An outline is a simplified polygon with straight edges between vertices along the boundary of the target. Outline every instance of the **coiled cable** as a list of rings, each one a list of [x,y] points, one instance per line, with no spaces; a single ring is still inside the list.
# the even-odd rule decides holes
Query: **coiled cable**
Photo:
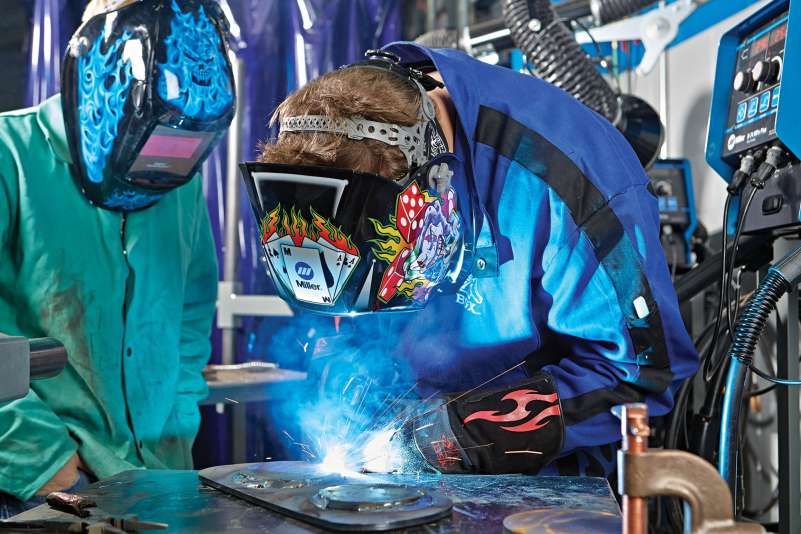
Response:
[[[750,367],[758,341],[765,327],[770,314],[783,294],[791,287],[779,271],[771,269],[747,304],[742,311],[736,323],[734,337],[728,356],[737,359],[746,367]]]
[[[573,34],[561,20],[556,18],[548,0],[504,0],[502,6],[504,20],[515,43],[525,54],[533,74],[565,91],[615,124],[620,121],[620,107],[617,96],[594,66],[575,39]]]
[[[633,14],[649,5],[654,3],[654,0],[591,0],[591,8],[594,19],[599,24],[605,24],[619,20]]]

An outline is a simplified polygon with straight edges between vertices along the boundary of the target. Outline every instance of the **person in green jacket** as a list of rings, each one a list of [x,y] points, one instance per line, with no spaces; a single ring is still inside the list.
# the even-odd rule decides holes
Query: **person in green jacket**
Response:
[[[216,255],[200,178],[192,178],[232,120],[235,94],[227,50],[225,17],[213,0],[93,0],[67,50],[62,75],[62,92],[34,108],[0,114],[0,331],[9,335],[56,338],[65,345],[70,359],[62,374],[34,383],[26,398],[0,405],[0,517],[7,517],[39,503],[47,493],[136,468],[192,468],[191,448],[199,426],[198,402],[208,394],[202,371],[210,355],[210,328],[215,306],[217,274]]]

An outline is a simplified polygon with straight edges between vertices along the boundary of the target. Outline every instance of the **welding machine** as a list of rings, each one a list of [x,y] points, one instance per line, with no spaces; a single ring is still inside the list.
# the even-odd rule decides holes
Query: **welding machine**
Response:
[[[720,40],[706,151],[706,160],[728,183],[729,194],[752,201],[737,203],[742,225],[743,234],[801,225],[801,142],[801,69],[796,67],[801,64],[801,0],[778,0],[771,3],[724,34]],[[731,233],[731,220],[726,222]]]
[[[685,159],[662,159],[656,161],[648,171],[652,189],[657,197],[660,222],[660,240],[670,268],[684,271],[692,267],[695,262],[693,254],[693,235],[697,226],[691,170],[689,161]]]

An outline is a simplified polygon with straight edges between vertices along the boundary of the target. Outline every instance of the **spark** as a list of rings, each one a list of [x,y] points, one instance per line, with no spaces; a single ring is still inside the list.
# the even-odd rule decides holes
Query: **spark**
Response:
[[[396,398],[394,402],[387,407],[378,415],[377,419],[379,419],[399,402],[404,398],[418,385],[419,381],[415,381],[409,389],[400,396]]]
[[[523,450],[520,450],[516,451],[505,451],[505,454],[530,454],[540,455],[544,454],[540,451]]]
[[[324,471],[341,474],[345,474],[350,471],[346,466],[346,458],[347,452],[344,446],[340,445],[337,445],[328,450],[320,466]]]
[[[414,431],[417,432],[423,430],[427,428],[433,427],[434,425],[433,423],[429,423],[429,424],[424,425],[415,429]]]
[[[225,400],[231,403],[236,404],[240,404],[240,402],[236,400],[227,397],[223,400]]]
[[[515,369],[520,367],[526,363],[524,360],[476,386],[473,388],[462,393],[432,409],[416,416],[409,421],[411,422],[430,414],[474,392],[484,386],[494,381]]]
[[[366,470],[374,472],[387,473],[393,471],[398,467],[397,462],[400,457],[400,451],[397,451],[397,446],[393,444],[392,439],[396,433],[396,429],[386,429],[376,433],[366,444],[362,450],[362,465]]]

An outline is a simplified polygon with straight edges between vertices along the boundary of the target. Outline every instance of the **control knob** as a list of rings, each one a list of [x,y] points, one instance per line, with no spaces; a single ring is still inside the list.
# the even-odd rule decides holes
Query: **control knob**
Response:
[[[733,85],[734,90],[741,92],[746,93],[755,87],[755,83],[751,73],[747,71],[743,70],[737,72],[734,78]]]
[[[760,82],[769,85],[778,81],[780,76],[781,66],[780,60],[777,58],[769,60],[761,60],[755,64],[751,72],[753,81],[756,83]]]

